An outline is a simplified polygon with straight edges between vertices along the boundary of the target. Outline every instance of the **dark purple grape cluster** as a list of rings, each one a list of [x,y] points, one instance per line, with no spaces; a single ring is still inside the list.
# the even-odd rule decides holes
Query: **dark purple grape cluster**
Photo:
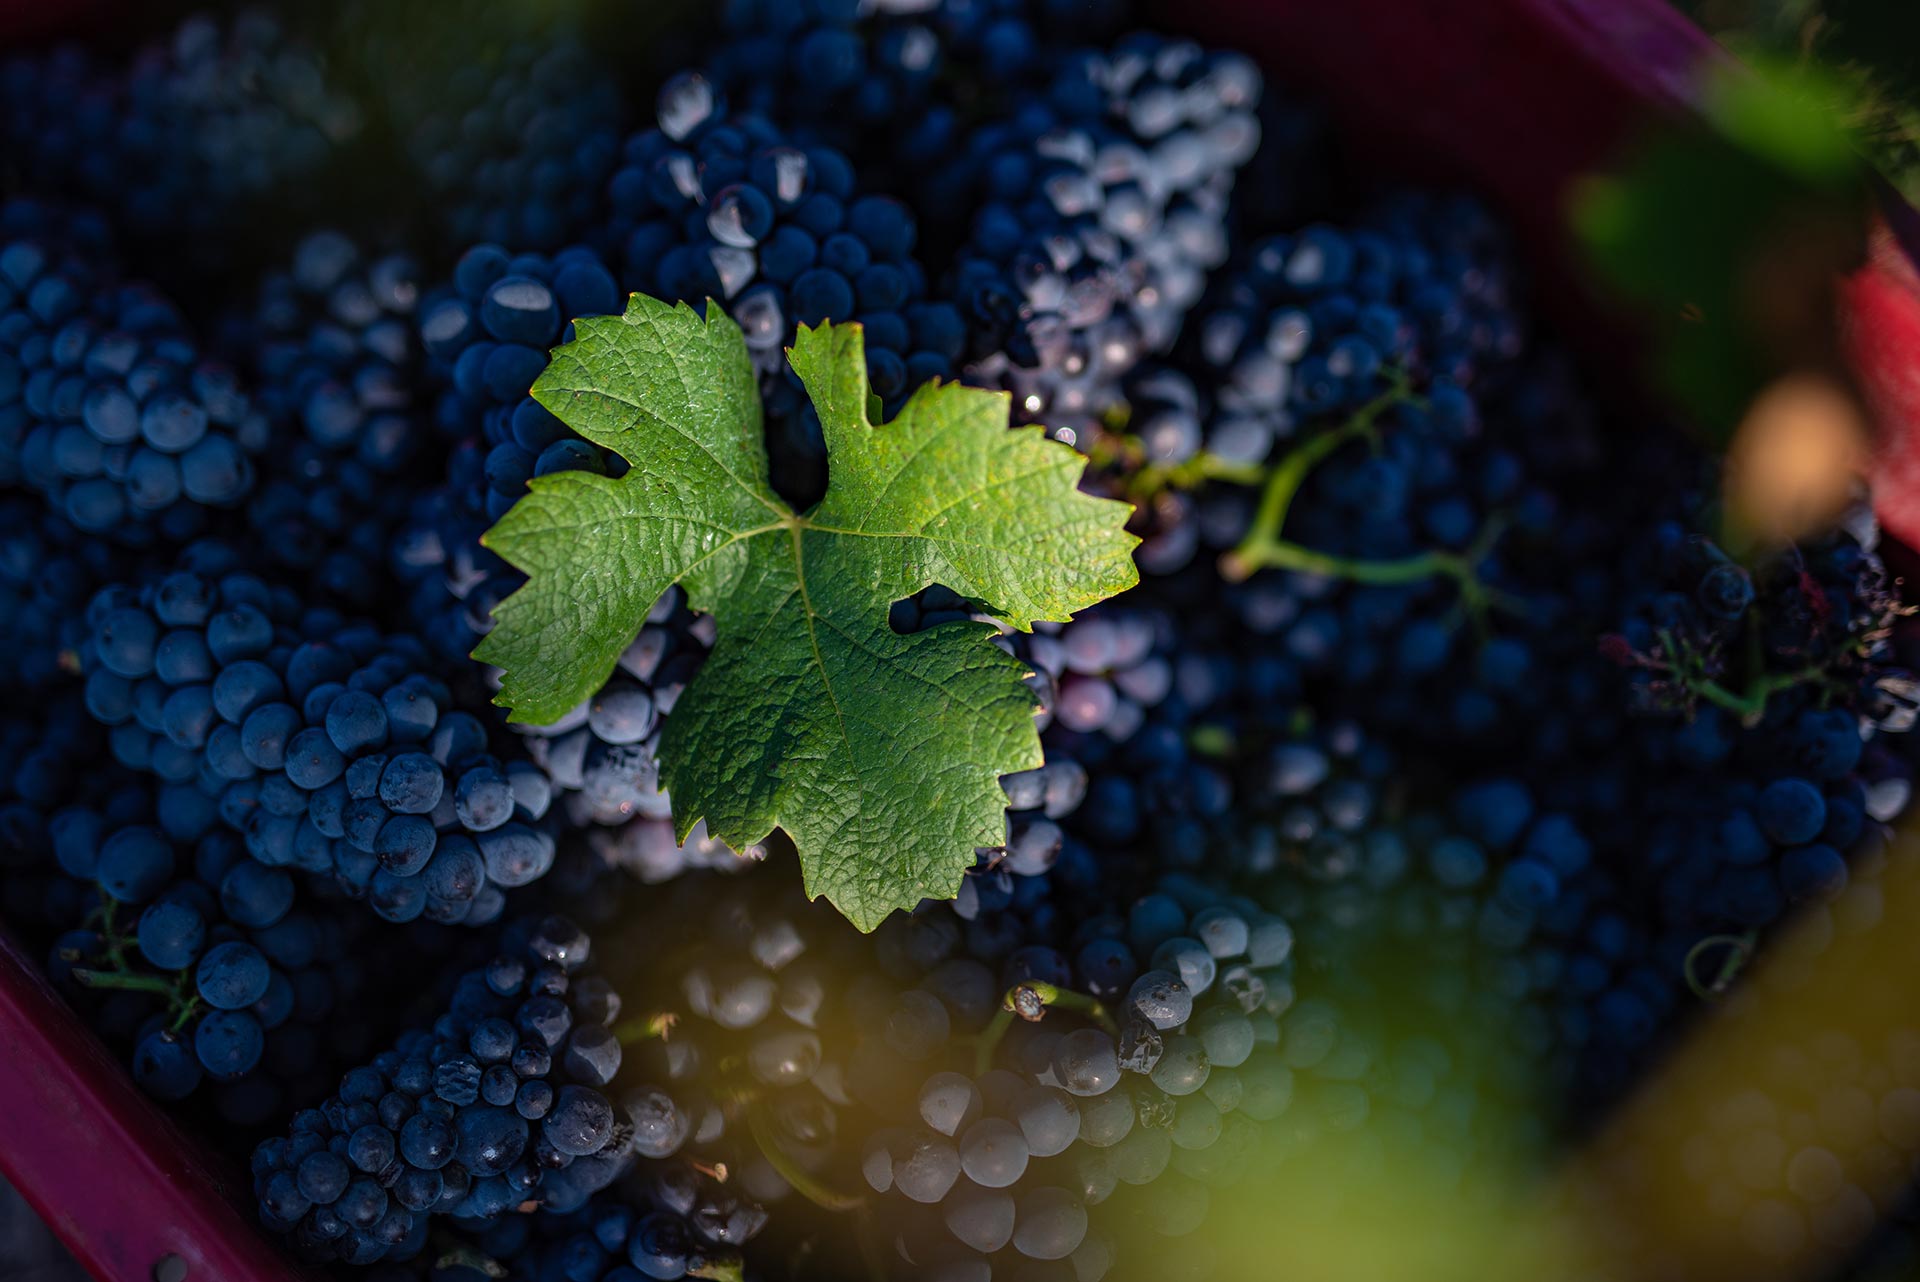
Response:
[[[119,281],[99,243],[73,243],[58,232],[54,214],[35,206],[25,220],[43,226],[9,238],[0,251],[0,305],[8,319],[0,340],[0,478],[37,490],[80,531],[134,543],[187,536],[204,524],[209,510],[235,507],[252,492],[259,456],[271,442],[272,426],[231,370],[208,361],[175,307],[151,287]],[[9,209],[0,222],[20,225],[20,209]]]
[[[1109,1263],[1123,1187],[1148,1186],[1188,1214],[1289,1102],[1292,1072],[1274,1054],[1292,997],[1290,927],[1251,904],[1186,879],[1110,915],[1081,906],[1059,947],[1033,938],[1001,938],[991,952],[943,906],[889,924],[868,941],[785,890],[691,877],[675,884],[641,930],[684,941],[684,962],[653,989],[630,995],[672,1031],[636,1047],[626,1095],[640,1155],[725,1165],[747,1194],[778,1207],[797,1196],[834,1210],[863,1199],[883,1214],[877,1248],[919,1268],[973,1261],[996,1272],[1026,1261],[1071,1259],[1097,1277]]]
[[[1316,424],[1351,412],[1388,391],[1397,375],[1420,387],[1477,393],[1520,355],[1525,333],[1506,237],[1487,212],[1469,200],[1404,191],[1365,213],[1348,228],[1319,223],[1253,243],[1193,337],[1206,367],[1223,372],[1215,394],[1216,413],[1204,436],[1206,447],[1231,460],[1262,463],[1284,442],[1300,436]]]
[[[168,245],[168,251],[218,261],[217,232],[234,229],[261,201],[317,178],[364,127],[364,112],[340,86],[315,48],[291,34],[280,18],[258,8],[228,19],[202,14],[187,18],[166,40],[142,47],[122,66],[105,66],[77,45],[15,55],[0,68],[0,124],[12,163],[30,191],[94,200],[117,212],[116,223],[133,237]]]
[[[1388,198],[1347,224],[1316,223],[1254,242],[1217,278],[1173,368],[1143,370],[1126,387],[1130,414],[1123,440],[1095,431],[1078,442],[1100,466],[1131,475],[1144,467],[1173,472],[1198,466],[1257,470],[1373,403],[1417,392],[1456,437],[1479,434],[1491,403],[1485,393],[1508,378],[1525,338],[1513,269],[1503,233],[1481,207],[1462,199],[1409,190]],[[1233,549],[1246,535],[1258,495],[1232,486],[1203,491],[1159,488],[1144,496],[1142,564],[1156,574],[1180,570],[1203,548],[1214,555]]]
[[[1295,366],[1311,356],[1285,344],[1312,331],[1303,311],[1273,320],[1271,345],[1227,308],[1235,365],[1224,369],[1205,355],[1212,312],[1198,314],[1198,363],[1154,371],[1134,384],[1140,415],[1121,435],[1094,436],[1088,450],[1105,472],[1099,486],[1134,494],[1142,516],[1142,564],[1168,591],[1197,604],[1222,598],[1265,653],[1294,669],[1281,684],[1333,715],[1445,751],[1499,758],[1517,733],[1541,761],[1557,761],[1607,738],[1606,685],[1590,644],[1616,604],[1625,527],[1612,507],[1626,491],[1605,480],[1603,443],[1590,416],[1565,411],[1565,368],[1549,354],[1524,369],[1474,370],[1472,392],[1463,384],[1464,356],[1450,375],[1409,374],[1370,357],[1347,371],[1353,381],[1325,394],[1342,408],[1308,420],[1292,405]],[[1399,342],[1413,345],[1418,331],[1403,321]],[[1622,440],[1616,463],[1623,468],[1632,443]],[[1237,384],[1249,364],[1267,372]],[[1406,241],[1412,261],[1425,251]],[[1246,426],[1264,414],[1268,428]]]
[[[975,213],[969,239],[956,256],[950,289],[975,339],[972,370],[1009,388],[1021,419],[1076,429],[1106,413],[1121,401],[1120,380],[1145,355],[1171,347],[1210,272],[1228,259],[1228,206],[1236,172],[1254,156],[1261,136],[1256,113],[1262,79],[1250,60],[1183,42],[1139,35],[1104,51],[1076,53],[1049,65],[1047,85],[1009,114],[970,133],[966,155],[950,171]]]
[[[613,1181],[627,1162],[632,1135],[602,1091],[621,1067],[621,1043],[613,1027],[621,1012],[620,994],[588,966],[592,942],[580,928],[560,916],[512,924],[496,959],[460,977],[443,1012],[430,1026],[411,1030],[365,1066],[351,1069],[321,1106],[295,1114],[289,1134],[265,1141],[254,1152],[252,1166],[262,1220],[309,1258],[361,1265],[420,1253],[435,1215],[482,1222],[541,1199],[545,1185],[581,1167],[589,1192]]]
[[[1901,607],[1894,583],[1877,553],[1878,531],[1867,514],[1857,512],[1849,527],[1765,558],[1740,562],[1701,531],[1700,517],[1662,520],[1642,543],[1620,629],[1601,638],[1602,655],[1624,669],[1634,712],[1666,726],[1689,725],[1700,741],[1690,752],[1699,765],[1716,759],[1711,741],[1737,734],[1741,700],[1776,691],[1789,703],[1815,693],[1897,733],[1910,727],[1914,712],[1913,683],[1895,664],[1890,638]]]
[[[548,778],[514,749],[518,740],[455,706],[451,687],[435,677],[424,646],[302,605],[294,593],[238,571],[187,567],[139,585],[105,590],[87,607],[91,633],[84,656],[88,710],[112,731],[113,755],[126,766],[170,782],[193,783],[217,802],[220,818],[245,837],[246,854],[268,868],[294,868],[333,881],[386,920],[484,924],[500,916],[504,890],[536,881],[554,864],[554,835],[541,823],[552,798]]]
[[[392,533],[407,513],[412,487],[394,484],[431,442],[418,392],[420,355],[414,320],[420,289],[418,269],[405,254],[368,257],[352,238],[326,230],[301,240],[287,269],[267,275],[253,304],[227,318],[225,346],[248,373],[261,408],[280,429],[275,449],[261,461],[262,478],[247,507],[247,522],[262,537],[267,555],[313,575],[337,600],[366,604],[376,591]]]
[[[395,544],[392,563],[400,576],[416,585],[414,608],[421,630],[451,658],[463,659],[491,626],[493,607],[519,585],[519,576],[479,544],[479,536],[524,493],[529,479],[556,471],[585,469],[616,476],[625,471],[623,459],[580,438],[528,395],[552,348],[571,338],[573,319],[622,312],[625,304],[611,270],[591,251],[576,246],[553,255],[513,254],[487,243],[468,250],[458,261],[450,284],[429,292],[419,307],[419,339],[431,368],[448,383],[438,400],[436,420],[455,444],[444,483],[424,494]]]
[[[49,832],[61,872],[102,895],[88,926],[61,934],[54,946],[55,966],[67,971],[75,994],[132,994],[148,1012],[132,1032],[131,1072],[143,1090],[161,1100],[180,1101],[208,1085],[224,1120],[251,1127],[269,1122],[320,1085],[327,1071],[366,1049],[371,1028],[353,1015],[354,1006],[368,1003],[371,980],[362,915],[341,903],[298,905],[292,877],[248,859],[239,836],[221,827],[209,801],[171,784],[155,817],[170,826],[118,826],[96,810],[66,809],[51,817]]]
[[[740,1276],[745,1263],[738,1245],[752,1240],[766,1224],[766,1211],[734,1193],[728,1173],[708,1173],[683,1163],[654,1163],[608,1190],[582,1200],[556,1197],[556,1187],[573,1167],[549,1175],[542,1188],[541,1208],[533,1214],[504,1216],[448,1239],[431,1269],[432,1282],[478,1282],[487,1277],[563,1278],[570,1282],[632,1282],[639,1278],[724,1278]],[[411,1282],[416,1273],[395,1274],[394,1282]],[[386,1275],[374,1271],[369,1282],[386,1282]]]
[[[889,189],[913,200],[944,243],[964,230],[968,207],[921,197],[966,147],[971,123],[1005,113],[1033,83],[1044,80],[1065,51],[1108,40],[1119,29],[1123,6],[1100,0],[967,0],[963,3],[862,5],[830,0],[782,4],[764,0],[735,0],[723,8],[724,37],[706,59],[706,72],[735,106],[777,121],[861,159]]]
[[[8,921],[47,953],[49,973],[83,1017],[123,1056],[141,1089],[161,1100],[207,1099],[223,1123],[247,1128],[269,1122],[325,1087],[327,1078],[368,1050],[373,1016],[387,1005],[372,989],[372,978],[392,957],[391,941],[375,940],[367,914],[336,897],[297,901],[290,874],[247,859],[241,838],[220,824],[215,801],[190,784],[154,783],[105,759],[104,733],[71,691],[48,702],[38,734],[0,749],[0,859],[7,871],[5,910]]]
[[[457,245],[494,241],[533,251],[555,251],[592,229],[603,213],[603,187],[617,157],[626,111],[619,85],[606,63],[566,22],[546,10],[485,0],[424,10],[374,3],[341,6],[333,24],[353,63],[373,84],[379,107],[412,169],[428,219]]]
[[[627,287],[660,298],[700,304],[711,298],[740,326],[760,376],[777,482],[811,495],[824,487],[824,452],[818,422],[783,354],[800,324],[857,321],[863,326],[870,385],[890,408],[931,378],[955,376],[968,334],[955,307],[929,299],[927,273],[914,255],[918,230],[914,213],[897,199],[867,192],[849,158],[828,146],[802,144],[762,117],[730,109],[717,87],[702,75],[684,72],[660,90],[656,127],[629,137],[610,185],[612,224]]]
[[[14,676],[15,697],[32,701],[75,676],[72,659],[85,635],[84,609],[94,592],[127,572],[129,552],[84,536],[61,516],[48,511],[33,497],[9,496],[0,499],[0,664]]]
[[[1682,935],[1759,933],[1790,912],[1834,903],[1857,867],[1875,867],[1888,841],[1886,825],[1907,807],[1913,766],[1890,738],[1913,724],[1915,685],[1890,643],[1899,607],[1878,556],[1870,520],[1758,561],[1738,563],[1698,530],[1698,522],[1675,519],[1659,523],[1644,540],[1620,628],[1599,638],[1601,657],[1617,666],[1613,690],[1630,717],[1622,747],[1588,777],[1591,808],[1611,817],[1614,840],[1638,844],[1658,921]]]

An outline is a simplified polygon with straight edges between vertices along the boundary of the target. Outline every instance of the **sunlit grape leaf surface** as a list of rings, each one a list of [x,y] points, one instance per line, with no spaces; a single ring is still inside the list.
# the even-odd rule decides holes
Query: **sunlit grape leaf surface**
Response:
[[[676,583],[718,623],[715,649],[669,718],[660,749],[681,835],[704,817],[711,834],[740,850],[783,828],[798,848],[810,895],[823,895],[866,930],[894,909],[954,894],[976,847],[1000,844],[1005,820],[998,776],[1041,764],[1024,667],[994,644],[991,623],[958,621],[906,636],[888,627],[888,606],[936,582],[979,602],[1016,629],[1066,617],[1135,582],[1126,506],[1077,492],[1082,458],[1035,427],[1009,431],[1006,396],[950,384],[921,388],[890,423],[872,424],[862,334],[857,324],[801,329],[790,358],[819,415],[828,449],[829,491],[811,512],[794,514],[770,487],[755,378],[740,331],[711,303],[706,315],[636,295],[624,316],[582,320],[532,391],[537,399],[587,439],[617,452],[632,466],[620,479],[573,471],[541,477],[484,540],[530,579],[502,605],[475,657],[504,669],[500,698],[518,721],[552,722],[601,685],[660,594]]]

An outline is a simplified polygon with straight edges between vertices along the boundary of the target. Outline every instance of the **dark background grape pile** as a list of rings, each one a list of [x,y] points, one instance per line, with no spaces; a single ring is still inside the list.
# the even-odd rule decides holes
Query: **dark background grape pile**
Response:
[[[122,13],[85,44],[21,44],[0,68],[0,661],[0,914],[138,1086],[238,1171],[261,1229],[318,1271],[385,1282],[634,1282],[638,1278],[1195,1279],[1332,1258],[1388,1276],[1407,1263],[1363,1225],[1434,1214],[1498,1277],[1540,1216],[1608,1226],[1634,1198],[1578,1164],[1631,1172],[1659,1146],[1621,1139],[1652,1109],[1747,1278],[1879,1278],[1909,1262],[1920,1150],[1920,1013],[1868,982],[1872,1021],[1769,1029],[1765,998],[1815,991],[1906,902],[1920,643],[1864,494],[1846,492],[1785,537],[1757,525],[1723,451],[1742,420],[1653,411],[1603,353],[1571,354],[1547,320],[1568,310],[1499,213],[1470,192],[1410,183],[1344,151],[1321,105],[1235,50],[1186,41],[1119,0],[733,1],[718,6],[353,2]],[[604,687],[549,727],[508,726],[471,651],[520,577],[479,539],[541,475],[625,470],[530,397],[550,350],[634,291],[728,310],[755,361],[776,487],[805,506],[830,470],[817,419],[781,354],[799,324],[859,322],[872,386],[889,413],[935,378],[1005,390],[1012,414],[1085,455],[1087,490],[1131,501],[1142,584],[1121,598],[998,642],[1029,668],[1045,765],[1007,778],[1006,844],[977,852],[959,893],[861,934],[803,894],[783,835],[743,853],[674,829],[655,751],[716,630],[675,591],[658,603]],[[1659,1276],[1661,1247],[1603,1227],[1553,1264],[1618,1278]],[[1722,1100],[1680,1048],[1729,1026],[1768,1049]],[[937,585],[892,607],[902,633],[994,613]]]

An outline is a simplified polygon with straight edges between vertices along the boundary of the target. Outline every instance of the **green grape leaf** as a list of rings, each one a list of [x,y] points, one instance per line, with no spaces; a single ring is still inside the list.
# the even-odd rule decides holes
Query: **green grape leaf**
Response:
[[[828,451],[829,490],[809,513],[794,514],[770,487],[754,372],[740,331],[712,302],[700,313],[635,295],[624,316],[583,319],[534,387],[533,396],[585,438],[619,453],[631,466],[619,479],[571,471],[540,477],[482,541],[530,578],[495,610],[495,625],[474,656],[503,670],[499,699],[516,720],[550,724],[598,689],[660,595],[675,583],[718,625],[715,647],[668,719],[659,751],[681,838],[702,818],[713,837],[741,850],[783,828],[797,848],[810,897],[824,895],[862,930],[926,897],[952,897],[976,850],[1003,842],[1005,801],[997,777],[1041,764],[1025,667],[994,644],[992,624],[958,620],[905,637],[888,626],[889,606],[936,582],[983,604],[1002,623],[1026,631],[1038,620],[1061,620],[1135,583],[1127,505],[1079,493],[1082,458],[1035,427],[1009,430],[1007,396],[952,384],[923,386],[889,423],[875,424],[859,325],[802,327],[789,357],[819,414]]]

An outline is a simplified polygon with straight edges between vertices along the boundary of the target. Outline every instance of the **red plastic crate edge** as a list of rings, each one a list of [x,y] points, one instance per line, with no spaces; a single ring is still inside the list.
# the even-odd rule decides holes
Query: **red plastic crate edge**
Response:
[[[108,0],[0,0],[0,41],[16,42],[41,36],[76,32],[106,4]]]
[[[84,1267],[103,1282],[139,1282],[152,1277],[155,1263],[171,1253],[186,1263],[185,1282],[302,1282],[300,1276],[223,1195],[224,1175],[197,1159],[200,1149],[139,1092],[120,1063],[76,1017],[13,938],[0,931],[0,1099],[8,1102],[0,1148],[0,1168]]]

